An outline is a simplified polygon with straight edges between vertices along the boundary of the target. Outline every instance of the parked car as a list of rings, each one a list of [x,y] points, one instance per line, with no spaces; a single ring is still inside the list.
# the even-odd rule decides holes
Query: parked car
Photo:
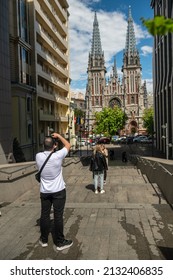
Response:
[[[141,135],[142,136],[138,136],[134,137],[133,142],[136,143],[141,143],[141,140],[144,144],[145,140],[146,142],[148,138],[146,137],[148,136]]]
[[[126,142],[126,138],[128,137],[124,136],[122,136],[118,138],[116,142],[117,143],[121,144],[125,144]]]
[[[81,140],[81,142],[80,140],[78,144],[80,147],[85,146],[86,141],[84,140]]]
[[[119,136],[117,135],[113,136],[112,137],[111,142],[113,143],[117,143],[117,142],[119,138]]]
[[[90,139],[87,139],[85,142],[86,147],[87,146],[90,145]]]
[[[127,136],[126,141],[127,144],[132,144],[133,142],[134,136]]]
[[[106,137],[102,137],[96,142],[99,144],[110,144],[110,138]]]
[[[149,143],[147,144],[152,143],[152,137],[150,136],[148,137],[147,137],[141,140],[141,143]]]
[[[119,141],[119,143],[124,144],[128,143],[127,142],[127,137],[126,136],[122,136]]]

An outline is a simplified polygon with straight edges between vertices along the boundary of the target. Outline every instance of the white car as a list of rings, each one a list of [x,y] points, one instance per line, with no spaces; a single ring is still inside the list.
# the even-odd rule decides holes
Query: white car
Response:
[[[148,136],[150,137],[145,138],[147,139],[143,139],[142,138],[141,143],[152,143],[152,137]]]
[[[86,141],[84,140],[82,140],[78,142],[78,145],[82,147],[83,146],[85,146]]]
[[[143,135],[134,137],[133,142],[136,143],[142,143],[143,141],[143,143],[148,140],[148,137],[146,136],[141,136]]]

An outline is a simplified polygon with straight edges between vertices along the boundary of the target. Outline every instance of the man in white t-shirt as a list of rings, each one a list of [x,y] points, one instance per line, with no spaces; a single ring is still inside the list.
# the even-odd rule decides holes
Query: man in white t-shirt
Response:
[[[62,250],[70,247],[74,243],[70,240],[65,240],[63,230],[64,230],[63,221],[63,217],[64,209],[66,198],[66,192],[65,183],[63,179],[62,170],[62,164],[63,160],[67,155],[70,149],[70,143],[58,133],[54,133],[50,136],[45,137],[44,142],[44,152],[40,152],[36,154],[36,163],[39,171],[41,167],[51,152],[52,154],[48,160],[41,173],[40,190],[41,207],[40,228],[41,234],[39,242],[42,247],[48,247],[48,238],[50,227],[50,212],[53,204],[54,218],[55,238],[54,242],[57,247],[57,250]],[[56,140],[57,138],[61,141],[64,146],[61,150],[56,151],[57,144]]]

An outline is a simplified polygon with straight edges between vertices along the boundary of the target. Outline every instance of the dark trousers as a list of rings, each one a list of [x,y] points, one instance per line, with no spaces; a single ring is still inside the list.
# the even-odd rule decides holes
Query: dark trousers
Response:
[[[62,189],[64,190],[54,193],[40,193],[41,205],[41,213],[40,224],[41,238],[42,242],[46,243],[48,242],[48,238],[50,227],[50,215],[51,207],[53,204],[54,216],[54,221],[55,237],[55,241],[54,239],[55,244],[61,243],[64,239],[63,228],[64,230],[63,221],[63,217],[64,209],[66,198],[66,189]]]
[[[107,170],[105,168],[104,173],[104,181],[106,181],[107,175]]]

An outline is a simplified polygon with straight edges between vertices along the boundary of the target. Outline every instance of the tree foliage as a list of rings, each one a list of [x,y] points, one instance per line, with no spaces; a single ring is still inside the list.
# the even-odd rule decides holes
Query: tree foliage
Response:
[[[149,19],[147,20],[143,18],[141,18],[141,20],[144,26],[148,29],[149,33],[153,35],[153,36],[158,35],[164,35],[170,32],[170,33],[173,32],[173,19],[169,18],[165,18],[164,16],[156,16],[152,19]]]
[[[154,120],[154,112],[153,108],[148,108],[150,109],[145,109],[143,115],[144,126],[146,129],[149,135],[150,134],[152,135],[153,134]]]
[[[106,136],[112,136],[116,134],[119,130],[123,129],[127,118],[126,114],[117,106],[116,105],[113,109],[111,108],[105,108],[100,112],[96,112],[95,115],[96,120],[95,124],[94,131],[96,134],[103,134]]]
[[[77,117],[83,117],[84,115],[84,111],[80,110],[82,109],[76,108],[74,110],[74,115]]]

